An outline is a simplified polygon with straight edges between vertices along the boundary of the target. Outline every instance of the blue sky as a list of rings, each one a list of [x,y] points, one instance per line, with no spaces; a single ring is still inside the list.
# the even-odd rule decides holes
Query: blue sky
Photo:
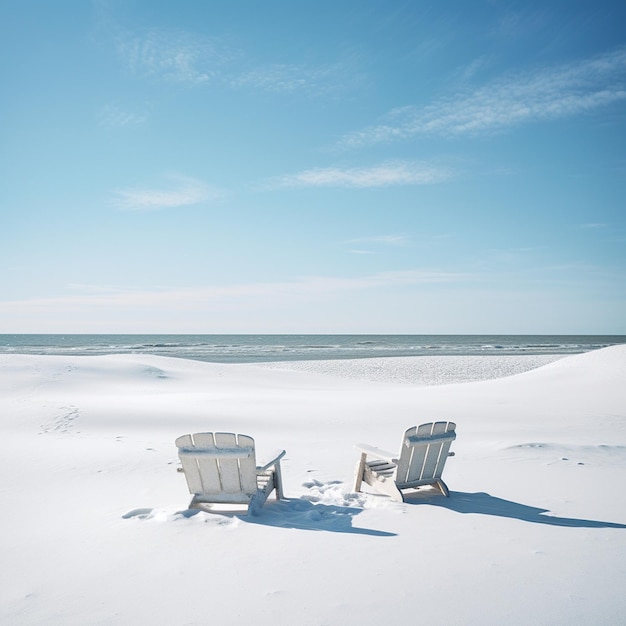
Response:
[[[1,79],[0,298],[0,332],[397,333],[626,333],[626,6],[623,2],[395,1],[292,1],[6,0],[0,4]]]

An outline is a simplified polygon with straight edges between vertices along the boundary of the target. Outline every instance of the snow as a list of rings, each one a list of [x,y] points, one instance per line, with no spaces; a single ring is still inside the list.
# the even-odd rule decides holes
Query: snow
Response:
[[[423,621],[430,624],[619,624],[626,613],[626,500],[621,489],[626,479],[626,346],[616,346],[539,365],[517,356],[503,369],[498,357],[478,363],[454,356],[444,363],[424,357],[262,365],[224,365],[153,356],[0,356],[0,495],[3,513],[0,529],[3,578],[0,588],[0,622],[4,624],[264,624],[341,625]],[[268,500],[258,516],[187,511],[189,496],[173,442],[182,433],[225,430],[254,436],[260,458],[282,447],[285,501]],[[396,451],[405,428],[435,419],[457,422],[457,437],[443,475],[452,497],[416,494],[400,504],[372,493],[351,493],[359,441]]]

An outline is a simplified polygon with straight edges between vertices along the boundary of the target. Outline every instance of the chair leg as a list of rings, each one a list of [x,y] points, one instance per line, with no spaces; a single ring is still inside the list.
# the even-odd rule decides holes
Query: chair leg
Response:
[[[401,489],[399,489],[397,485],[393,479],[386,479],[384,480],[378,480],[372,485],[375,490],[388,496],[394,501],[400,503],[404,502],[404,495]]]
[[[275,494],[276,500],[280,500],[284,498],[283,488],[282,483],[282,475],[280,461],[278,461],[275,466],[274,476],[275,488]]]
[[[437,487],[445,497],[449,497],[449,490],[447,486],[443,480],[439,479],[438,478],[436,485]]]
[[[361,487],[363,478],[363,474],[365,469],[366,457],[366,453],[361,453],[360,459],[357,465],[355,473],[354,492],[357,493],[361,490]]]
[[[258,490],[251,500],[248,506],[248,515],[254,516],[258,515],[265,502],[267,495],[263,490]]]

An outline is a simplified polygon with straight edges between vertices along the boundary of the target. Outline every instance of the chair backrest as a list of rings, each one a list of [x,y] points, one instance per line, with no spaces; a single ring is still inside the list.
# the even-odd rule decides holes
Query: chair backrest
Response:
[[[420,482],[435,481],[441,477],[449,451],[451,443],[456,437],[455,429],[457,424],[451,422],[433,422],[410,428],[404,433],[396,473],[396,483],[400,485]]]
[[[257,482],[254,440],[249,436],[230,433],[208,433],[182,435],[175,441],[190,493],[208,502],[225,503],[249,503],[257,490]]]

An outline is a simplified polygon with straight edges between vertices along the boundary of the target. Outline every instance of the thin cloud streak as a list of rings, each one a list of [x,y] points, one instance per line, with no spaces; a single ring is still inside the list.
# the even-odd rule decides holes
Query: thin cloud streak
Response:
[[[260,91],[286,94],[303,92],[310,96],[321,96],[343,91],[360,80],[359,74],[352,69],[350,60],[316,66],[293,63],[277,63],[251,67],[255,57],[233,47],[225,39],[204,37],[184,30],[150,29],[143,32],[132,34],[125,32],[118,36],[117,49],[131,73],[139,77],[190,85],[213,85],[232,89],[251,88]]]
[[[273,302],[277,299],[312,298],[340,293],[374,290],[381,288],[406,287],[410,285],[454,283],[470,279],[472,275],[459,273],[427,270],[406,270],[391,272],[383,272],[355,278],[317,276],[305,277],[288,282],[273,282],[177,289],[143,290],[131,291],[127,290],[111,291],[106,287],[83,285],[71,285],[72,289],[82,288],[85,294],[15,301],[0,302],[0,314],[33,313],[39,311],[73,311],[99,309],[103,306],[113,310],[136,308],[154,308],[191,310],[205,306],[230,308],[237,302],[248,308],[252,300],[257,306],[259,302]]]
[[[99,126],[107,128],[121,128],[131,126],[137,126],[143,124],[147,121],[147,116],[125,111],[115,104],[103,106],[98,113],[98,122]]]
[[[342,63],[337,63],[332,65],[312,66],[293,64],[273,64],[260,67],[234,75],[229,81],[230,86],[236,88],[251,88],[261,91],[286,94],[303,92],[311,96],[326,96],[344,91],[351,85],[359,81],[359,77],[352,72]]]
[[[127,211],[146,212],[195,205],[210,200],[215,199],[221,195],[217,190],[202,182],[191,178],[183,177],[173,177],[174,183],[168,188],[135,188],[118,190],[114,191],[113,206],[120,210]]]
[[[122,34],[118,41],[118,51],[124,59],[132,73],[140,76],[174,82],[192,84],[205,84],[217,76],[217,70],[225,63],[231,60],[233,53],[219,41],[203,37],[198,37],[188,32],[162,29],[150,29],[139,35]]]
[[[626,99],[626,49],[622,48],[612,52],[575,63],[505,77],[472,91],[461,92],[454,98],[442,99],[426,106],[409,106],[392,110],[386,117],[386,122],[345,135],[339,143],[345,147],[355,147],[405,139],[421,134],[436,134],[450,137],[491,133],[527,123],[564,118],[586,113]]]
[[[346,241],[346,243],[352,244],[357,243],[370,243],[394,246],[403,246],[407,244],[408,238],[402,235],[384,235],[382,236],[376,236],[355,238]]]
[[[404,161],[400,162],[390,162],[367,168],[320,168],[307,170],[294,174],[274,178],[267,183],[266,188],[270,189],[283,188],[328,187],[361,188],[382,187],[396,185],[414,185],[433,184],[443,182],[451,178],[452,172],[445,168],[425,163]]]

